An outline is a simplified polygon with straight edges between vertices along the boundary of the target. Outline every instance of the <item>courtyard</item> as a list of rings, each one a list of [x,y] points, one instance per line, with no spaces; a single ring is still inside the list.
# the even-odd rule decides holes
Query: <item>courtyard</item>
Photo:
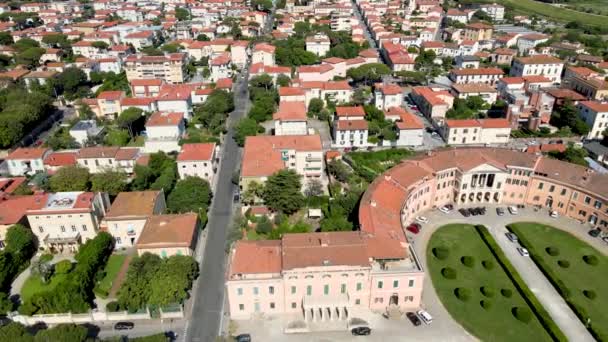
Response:
[[[507,227],[518,236],[521,244],[528,249],[534,261],[573,310],[579,318],[588,328],[597,340],[608,340],[608,328],[604,323],[608,318],[608,307],[602,304],[608,303],[608,294],[604,288],[604,283],[608,276],[608,257],[586,243],[566,232],[547,225],[530,222],[517,222]]]
[[[551,341],[550,337],[535,316],[533,312],[481,238],[474,226],[466,224],[452,224],[441,227],[432,235],[427,248],[427,270],[430,275],[437,294],[448,311],[462,326],[482,340],[493,341],[507,341],[522,340]]]

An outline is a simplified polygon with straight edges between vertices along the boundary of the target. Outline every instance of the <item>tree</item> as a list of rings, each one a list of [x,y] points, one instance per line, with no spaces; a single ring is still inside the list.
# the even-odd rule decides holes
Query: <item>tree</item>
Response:
[[[32,257],[36,250],[36,239],[31,230],[19,224],[15,224],[7,230],[5,241],[6,246],[5,251],[12,254],[13,260],[19,265],[23,264]]]
[[[270,0],[253,0],[252,2],[252,6],[253,6],[259,10],[266,12],[270,12],[272,9],[272,1]]]
[[[143,255],[133,258],[129,266],[125,280],[118,293],[118,301],[121,307],[126,308],[130,311],[133,312],[143,307],[148,304],[149,292],[148,286],[163,262],[159,255],[148,253],[144,253]]]
[[[127,189],[127,183],[128,177],[125,172],[120,170],[109,169],[102,172],[91,175],[90,179],[91,181],[91,190],[95,191],[106,192],[111,196],[115,196],[119,193]]]
[[[382,63],[369,63],[360,66],[356,68],[349,69],[347,72],[347,76],[351,78],[356,82],[362,82],[365,84],[369,84],[380,81],[382,77],[391,74],[391,69],[386,65]]]
[[[177,182],[173,190],[168,197],[167,202],[167,207],[169,211],[175,213],[198,212],[202,209],[206,209],[211,201],[212,193],[208,181],[197,177],[190,176]]]
[[[88,92],[87,82],[87,76],[82,69],[75,67],[69,67],[59,74],[55,83],[57,87],[58,92],[62,93],[69,99],[77,98],[78,97],[82,97],[83,92]]]
[[[90,106],[86,103],[85,104],[82,100],[78,100],[80,101],[77,101],[78,114],[80,119],[87,120],[91,119],[96,116],[95,115]]]
[[[569,127],[575,134],[581,135],[585,135],[589,132],[590,128],[579,116],[576,108],[571,100],[566,100],[566,102],[552,113],[551,122],[554,125],[559,128],[565,127]]]
[[[66,35],[60,33],[56,33],[54,34],[50,34],[43,36],[42,41],[45,44],[51,47],[56,48],[61,48],[61,49],[70,47],[70,43]]]
[[[87,191],[89,187],[89,179],[90,175],[88,169],[80,166],[64,166],[57,171],[50,179],[50,187],[53,192],[76,191]]]
[[[113,129],[108,132],[104,139],[106,145],[115,146],[126,146],[128,143],[130,139],[130,135],[128,131],[123,129]]]
[[[291,80],[288,76],[283,74],[279,74],[276,81],[277,85],[283,87],[288,87],[290,84]]]
[[[17,64],[21,64],[27,67],[27,68],[31,68],[35,67],[39,65],[40,57],[45,53],[44,49],[37,47],[33,47],[27,49],[22,52],[18,53],[15,57],[15,61]]]
[[[258,234],[267,234],[272,231],[272,224],[266,215],[263,216],[257,219],[256,225],[255,229]]]
[[[9,32],[5,31],[1,31],[3,32],[0,32],[0,45],[4,45],[6,46],[13,45],[14,41],[13,37],[12,36]]]
[[[305,189],[305,195],[309,197],[319,196],[323,194],[324,192],[323,185],[320,180],[316,179],[312,179],[307,182]]]
[[[117,119],[118,125],[122,128],[126,128],[128,131],[131,138],[135,135],[133,127],[138,121],[143,121],[145,117],[142,109],[135,107],[129,107],[121,112]]]
[[[252,181],[247,183],[247,188],[245,192],[243,192],[242,197],[242,202],[248,204],[252,204],[256,202],[257,200],[262,198],[262,195],[264,190],[264,186],[256,181]]]
[[[0,292],[0,313],[1,315],[5,315],[9,312],[13,311],[15,306],[14,304],[6,293],[2,292]],[[0,335],[1,337],[1,333],[0,331]]]
[[[255,136],[259,133],[263,132],[264,128],[258,124],[255,120],[247,117],[240,119],[236,125],[235,130],[234,139],[236,143],[240,146],[244,146],[245,140],[247,136]]]
[[[311,117],[317,117],[321,111],[324,107],[324,102],[322,99],[318,98],[312,98],[310,102],[308,108],[308,116]]]
[[[185,21],[190,19],[190,12],[186,9],[181,7],[177,7],[176,9],[175,7],[175,16],[178,21]]]
[[[177,256],[172,256],[162,263],[150,282],[149,287],[150,294],[149,299],[149,303],[155,305],[165,305],[182,302],[187,298],[189,289],[191,288],[192,282],[198,274],[198,263],[192,257],[175,255]]]
[[[33,261],[31,265],[31,271],[32,275],[37,276],[41,279],[42,283],[47,284],[50,279],[53,273],[53,266],[47,262],[44,262],[39,259],[34,261]]]
[[[28,333],[26,329],[22,324],[16,322],[12,322],[0,328],[0,340],[5,341],[31,342],[34,340],[33,336]]]
[[[415,60],[415,65],[416,69],[427,68],[434,65],[434,60],[435,60],[437,56],[434,50],[423,50],[418,56]]]
[[[347,220],[344,216],[338,215],[334,215],[324,218],[321,222],[321,232],[344,231],[349,231],[353,230],[353,224]]]
[[[168,53],[176,53],[180,50],[181,46],[177,43],[168,43],[161,46],[161,50]]]
[[[209,37],[204,34],[199,34],[196,38],[197,41],[210,41]]]
[[[60,324],[50,329],[40,330],[34,338],[35,342],[62,341],[83,342],[87,340],[88,331],[85,327],[74,324]]]
[[[571,144],[570,143],[564,152],[555,151],[549,152],[549,156],[561,160],[566,161],[570,163],[576,164],[588,167],[588,163],[585,159],[588,155],[587,151],[582,148],[578,148]]]
[[[62,127],[53,134],[47,139],[46,143],[50,148],[54,150],[71,149],[79,147],[79,144],[75,140],[69,133],[69,130],[65,129]]]
[[[267,206],[276,211],[279,211],[289,215],[300,209],[304,203],[304,198],[301,192],[301,185],[300,176],[294,170],[281,170],[267,178],[262,198]]]
[[[109,46],[106,42],[102,41],[95,41],[91,43],[91,46],[96,48],[100,50],[106,50],[110,47]]]
[[[338,160],[334,159],[327,164],[328,172],[335,177],[338,181],[343,183],[347,181],[350,174],[350,173],[346,165],[342,162]]]

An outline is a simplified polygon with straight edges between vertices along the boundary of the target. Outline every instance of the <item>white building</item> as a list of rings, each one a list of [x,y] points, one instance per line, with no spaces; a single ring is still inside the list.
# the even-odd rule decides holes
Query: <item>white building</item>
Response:
[[[225,78],[230,78],[232,75],[231,60],[231,56],[229,52],[225,52],[220,55],[212,59],[209,64],[210,65],[211,73],[210,78],[213,83],[220,79]]]
[[[479,83],[484,83],[493,85],[495,83],[502,77],[503,77],[504,73],[501,69],[497,68],[478,68],[474,69],[472,68],[452,69],[449,75],[450,80],[456,84]]]
[[[161,151],[168,153],[171,152],[180,151],[179,141],[185,132],[184,114],[180,112],[156,112],[150,117],[146,123],[146,133],[144,149],[147,153],[153,153]]]
[[[366,120],[334,120],[334,146],[339,148],[366,147],[368,144],[368,124]]]
[[[403,102],[403,91],[399,85],[393,84],[387,84],[385,85],[380,83],[375,85],[375,103],[376,107],[380,110],[385,110],[392,107],[398,107],[402,106]]]
[[[5,159],[10,176],[20,176],[32,174],[45,171],[43,162],[47,155],[51,153],[51,150],[46,148],[18,148],[9,154]]]
[[[31,209],[26,212],[29,225],[36,236],[40,247],[46,250],[61,252],[76,252],[80,245],[90,239],[94,238],[99,230],[101,221],[104,216],[109,205],[108,195],[104,193],[82,192],[61,192],[45,194],[38,208]]]
[[[129,174],[133,173],[133,169],[136,161],[140,154],[139,148],[100,146],[96,146],[90,147],[81,148],[76,156],[76,163],[80,166],[88,169],[91,174],[100,173],[110,169],[123,171]]]
[[[78,143],[82,146],[89,140],[94,138],[98,136],[103,130],[103,128],[97,126],[97,122],[94,120],[81,120],[74,125],[69,131],[69,135]]]
[[[517,41],[517,47],[520,54],[526,53],[540,44],[548,41],[549,36],[543,34],[537,33],[531,33],[519,37]]]
[[[511,130],[510,122],[506,119],[467,119],[465,120],[445,120],[445,123],[441,130],[444,140],[451,145],[476,145],[499,144],[508,143]]]
[[[307,120],[307,115],[305,103],[302,101],[286,101],[284,102],[280,102],[278,111],[273,114],[274,126],[274,135],[308,135]]]
[[[265,66],[272,66],[276,65],[275,60],[275,52],[276,48],[272,45],[265,43],[259,43],[254,46],[252,54],[252,64],[261,63]]]
[[[520,77],[534,75],[538,75],[546,77],[557,83],[561,82],[561,76],[564,63],[561,59],[546,55],[536,55],[528,57],[521,57],[515,58],[510,73],[511,76],[518,76]]]
[[[578,107],[579,115],[591,128],[587,136],[588,139],[603,139],[603,133],[608,127],[608,103],[602,103],[595,101],[583,101],[578,103]]]
[[[178,173],[181,179],[191,176],[198,177],[206,180],[213,186],[218,165],[219,157],[217,152],[218,148],[215,143],[193,143],[191,144],[184,144],[177,158],[177,163]]]
[[[495,4],[482,4],[479,9],[483,11],[491,17],[493,21],[500,21],[504,20],[505,8],[504,6],[498,5],[494,3]]]
[[[330,48],[330,41],[326,34],[317,34],[314,36],[306,38],[306,51],[311,52],[319,56],[325,56],[329,52]]]

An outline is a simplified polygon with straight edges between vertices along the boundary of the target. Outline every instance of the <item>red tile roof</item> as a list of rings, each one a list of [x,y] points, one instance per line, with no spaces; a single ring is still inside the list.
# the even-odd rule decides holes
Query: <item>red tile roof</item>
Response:
[[[180,124],[183,120],[184,114],[180,112],[156,112],[150,117],[146,123],[146,126],[176,126]]]
[[[192,143],[190,144],[184,144],[180,152],[177,157],[177,161],[207,161],[211,160],[215,149],[216,143]]]
[[[281,101],[279,104],[279,108],[277,112],[273,116],[273,120],[288,121],[306,121],[307,117],[306,107],[305,102],[299,101]]]
[[[41,159],[50,150],[47,148],[18,148],[9,154],[5,159],[8,160],[24,160]]]

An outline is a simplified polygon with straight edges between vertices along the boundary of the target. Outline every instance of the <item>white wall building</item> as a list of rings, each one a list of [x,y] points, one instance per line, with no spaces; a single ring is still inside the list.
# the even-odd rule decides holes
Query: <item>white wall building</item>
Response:
[[[578,106],[579,115],[591,128],[587,136],[588,139],[603,139],[603,133],[608,127],[608,103],[602,103],[595,101],[584,101],[578,103],[577,108]]]
[[[193,143],[191,144],[184,144],[177,158],[177,163],[178,173],[181,179],[191,176],[198,177],[206,180],[213,186],[218,165],[219,158],[218,153],[218,148],[215,143]]]
[[[546,55],[535,55],[535,56],[515,58],[510,73],[511,76],[517,76],[521,77],[525,76],[536,75],[543,76],[548,78],[555,83],[561,82],[561,76],[564,63],[561,59]]]
[[[146,123],[146,133],[144,149],[147,153],[153,153],[161,151],[168,153],[171,152],[180,151],[179,141],[185,132],[184,114],[180,112],[156,112],[150,117]]]
[[[21,176],[45,171],[43,161],[46,156],[51,153],[51,150],[46,148],[18,148],[9,154],[5,159],[7,165],[8,171],[11,176]]]

